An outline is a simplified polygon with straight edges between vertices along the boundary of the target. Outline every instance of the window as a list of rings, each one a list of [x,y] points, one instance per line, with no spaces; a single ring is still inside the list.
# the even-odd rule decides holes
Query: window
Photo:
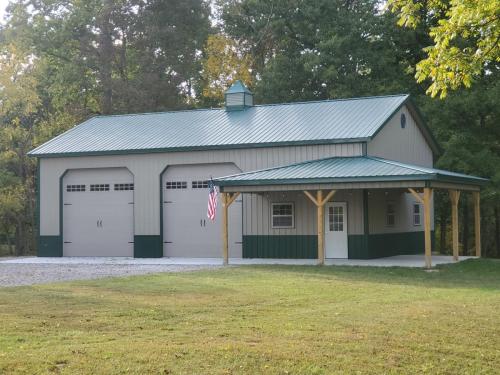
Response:
[[[294,207],[293,203],[272,203],[272,228],[294,228]]]
[[[416,203],[414,203],[413,206],[413,225],[416,226],[420,226],[421,224],[421,211],[420,204]]]
[[[187,182],[185,181],[167,181],[166,184],[166,189],[186,189],[187,187]]]
[[[208,180],[204,180],[206,181],[192,181],[192,188],[195,189],[208,188]]]
[[[396,221],[395,212],[395,206],[393,202],[387,202],[386,207],[386,226],[387,226],[391,227],[395,225],[395,219]]]
[[[328,215],[329,231],[338,231],[342,232],[344,229],[344,207],[340,206],[330,206],[328,210]]]
[[[67,185],[66,190],[67,188],[67,192],[84,192],[86,189],[86,185]]]
[[[132,183],[117,183],[119,184],[114,184],[114,190],[117,191],[121,191],[134,190],[134,184]]]
[[[95,191],[93,192],[102,191],[109,191],[110,189],[109,184],[91,184],[90,187],[90,191]]]

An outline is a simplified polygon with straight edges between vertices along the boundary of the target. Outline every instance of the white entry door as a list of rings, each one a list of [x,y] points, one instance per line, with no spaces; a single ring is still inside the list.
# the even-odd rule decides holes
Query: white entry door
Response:
[[[347,206],[346,202],[330,202],[325,204],[325,258],[348,258],[347,218]]]

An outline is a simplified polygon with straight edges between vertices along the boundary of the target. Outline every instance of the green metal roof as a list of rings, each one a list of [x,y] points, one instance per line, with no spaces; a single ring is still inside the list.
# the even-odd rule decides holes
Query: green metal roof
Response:
[[[246,93],[251,94],[250,90],[239,80],[238,80],[233,83],[233,85],[227,90],[226,90],[225,94],[242,93]]]
[[[223,109],[212,109],[94,117],[86,121],[31,151],[29,155],[41,157],[163,152],[211,149],[259,147],[278,145],[321,144],[367,141],[373,137],[377,132],[408,99],[408,95],[387,96],[268,105],[257,105],[241,111],[227,111]]]
[[[261,185],[290,184],[325,183],[393,181],[410,180],[429,180],[476,185],[484,185],[488,180],[478,177],[431,168],[417,166],[375,157],[364,156],[362,157],[337,157],[308,161],[285,166],[261,170],[222,177],[214,180],[215,184],[222,186],[238,186]]]

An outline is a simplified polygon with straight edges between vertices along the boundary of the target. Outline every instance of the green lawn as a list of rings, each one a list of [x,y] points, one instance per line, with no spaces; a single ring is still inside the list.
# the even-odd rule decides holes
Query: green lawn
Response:
[[[372,373],[491,374],[500,370],[500,261],[473,260],[427,272],[419,269],[332,267],[254,266],[198,272],[154,275],[16,288],[0,288],[0,374],[21,373],[110,374],[132,373],[137,374],[293,374]]]

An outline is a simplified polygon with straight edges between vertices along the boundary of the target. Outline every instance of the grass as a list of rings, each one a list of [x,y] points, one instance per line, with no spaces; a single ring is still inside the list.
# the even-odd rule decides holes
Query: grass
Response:
[[[253,266],[187,273],[166,274],[0,289],[0,373],[123,374],[331,374],[418,373],[441,374],[492,374],[500,369],[500,261],[473,260],[439,268],[437,272],[426,272],[421,269],[283,266]]]

